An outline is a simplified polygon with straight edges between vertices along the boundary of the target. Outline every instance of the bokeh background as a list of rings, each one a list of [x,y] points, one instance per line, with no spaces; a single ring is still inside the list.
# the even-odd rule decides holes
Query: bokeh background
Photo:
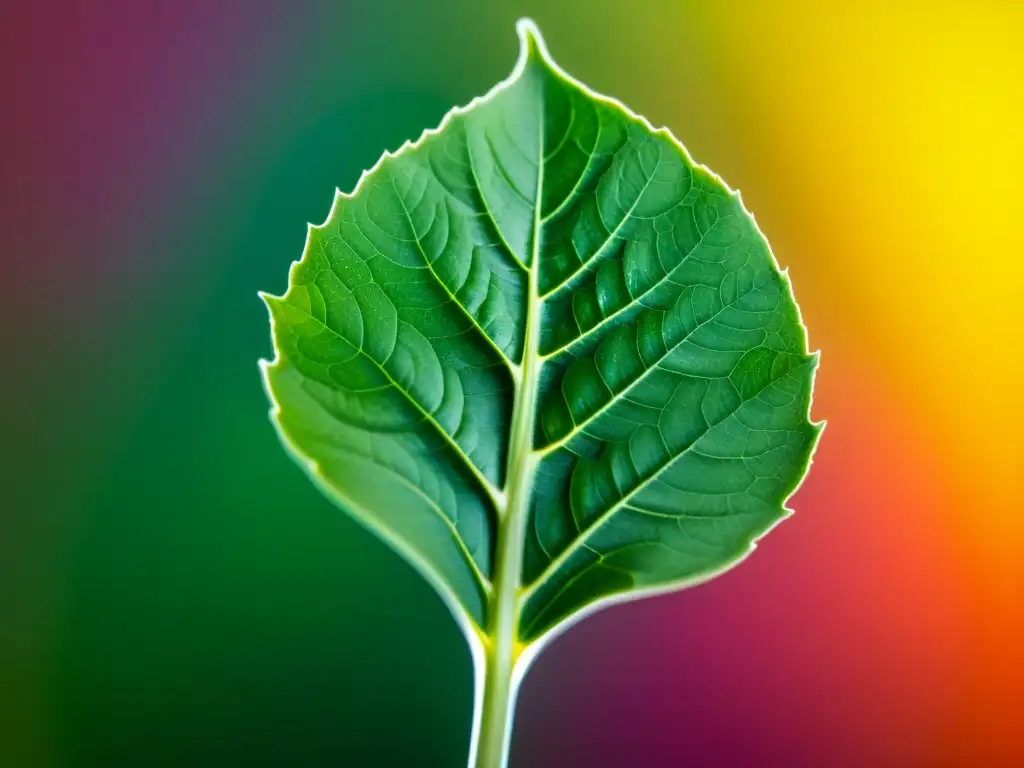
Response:
[[[323,221],[336,187],[351,189],[363,168],[506,75],[516,58],[515,18],[533,15],[565,69],[676,132],[694,155],[739,189],[791,275],[821,366],[813,415],[829,420],[811,475],[791,504],[797,510],[742,567],[699,589],[616,608],[590,618],[553,643],[536,661],[519,700],[513,768],[728,766],[1024,766],[1024,461],[1022,452],[1024,313],[1024,5],[1007,2],[858,3],[839,11],[814,2],[514,2],[40,1],[24,1],[0,9],[0,397],[0,765],[21,768],[60,766],[464,766],[471,715],[471,659],[441,602],[404,563],[320,496],[275,442],[255,361],[270,354],[267,319],[256,290],[281,291],[309,222]]]

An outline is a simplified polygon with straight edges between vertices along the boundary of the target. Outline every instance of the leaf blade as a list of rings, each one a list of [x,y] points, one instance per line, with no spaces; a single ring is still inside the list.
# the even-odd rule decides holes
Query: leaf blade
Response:
[[[784,505],[806,472],[820,429],[808,419],[815,366],[790,286],[737,193],[692,159],[671,134],[571,78],[552,61],[533,29],[521,27],[522,51],[514,74],[481,99],[448,114],[440,127],[380,161],[351,195],[339,195],[326,224],[314,229],[275,312],[275,363],[265,368],[270,397],[286,411],[274,366],[294,366],[304,397],[319,396],[322,414],[274,418],[297,454],[321,467],[327,454],[358,445],[372,467],[355,477],[334,462],[322,479],[328,493],[345,506],[354,486],[387,476],[421,500],[389,522],[380,521],[427,570],[479,633],[487,634],[505,585],[493,581],[503,551],[516,552],[521,561],[515,580],[518,643],[535,643],[596,605],[652,590],[673,588],[735,565],[787,512]],[[394,500],[382,493],[356,502],[374,525]],[[522,485],[522,467],[529,467],[528,499],[520,513],[507,494]],[[522,449],[513,437],[524,417],[534,438]],[[521,530],[519,542],[501,541],[505,530]],[[527,516],[517,528],[502,521],[519,513]],[[725,493],[738,511],[720,512]],[[429,513],[436,522],[433,529],[416,516]]]

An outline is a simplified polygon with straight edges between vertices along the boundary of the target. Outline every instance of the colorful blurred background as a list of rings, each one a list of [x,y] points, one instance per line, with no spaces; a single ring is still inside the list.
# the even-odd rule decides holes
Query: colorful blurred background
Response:
[[[857,4],[839,12],[811,2],[660,2],[277,2],[273,0],[6,3],[0,14],[0,218],[0,397],[0,765],[21,768],[60,766],[464,766],[472,706],[471,659],[441,602],[404,563],[319,495],[276,443],[255,361],[270,354],[267,319],[256,290],[280,291],[310,222],[323,221],[336,187],[349,190],[366,166],[508,74],[516,55],[515,18],[533,15],[564,68],[676,133],[695,156],[740,190],[791,275],[821,366],[813,415],[829,420],[811,475],[791,504],[797,510],[742,567],[701,588],[601,612],[557,640],[538,658],[519,698],[513,768],[728,766],[1024,766],[1024,369],[1024,4],[1007,2]]]

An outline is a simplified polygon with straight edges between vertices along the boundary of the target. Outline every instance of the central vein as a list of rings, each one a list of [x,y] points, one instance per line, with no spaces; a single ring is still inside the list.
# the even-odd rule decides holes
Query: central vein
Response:
[[[489,633],[497,646],[506,644],[510,647],[496,647],[497,655],[506,658],[515,654],[513,647],[517,633],[517,612],[516,599],[519,588],[526,526],[535,471],[538,457],[533,450],[533,425],[536,406],[540,359],[538,354],[539,326],[537,288],[535,274],[531,268],[528,288],[529,292],[524,359],[517,384],[513,417],[508,470],[507,501],[504,513],[500,518],[498,528],[493,607]]]
[[[498,527],[492,608],[488,623],[488,631],[496,657],[514,661],[517,654],[515,647],[518,630],[518,612],[517,599],[520,582],[526,526],[536,465],[539,458],[533,450],[533,433],[541,359],[539,352],[541,303],[537,279],[541,236],[541,205],[543,189],[544,149],[543,122],[541,117],[538,135],[538,166],[531,249],[526,294],[526,316],[523,361],[516,377],[504,513],[500,517]]]
[[[538,168],[530,260],[527,271],[525,336],[522,366],[514,372],[515,396],[512,419],[506,488],[506,502],[503,512],[499,514],[492,593],[486,628],[489,680],[484,684],[488,694],[498,700],[504,699],[505,712],[499,718],[507,736],[507,725],[511,718],[510,699],[514,697],[514,669],[522,649],[518,647],[519,597],[526,529],[536,467],[540,457],[533,449],[533,430],[542,360],[539,354],[541,300],[538,287],[538,272],[541,236],[541,205],[543,189],[543,116],[541,116],[538,133]]]

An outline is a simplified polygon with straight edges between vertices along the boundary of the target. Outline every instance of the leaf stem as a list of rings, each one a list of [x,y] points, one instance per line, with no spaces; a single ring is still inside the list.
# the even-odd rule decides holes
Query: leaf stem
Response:
[[[500,523],[499,541],[503,544],[498,551],[497,576],[482,657],[483,669],[478,669],[477,674],[483,677],[482,695],[477,704],[475,735],[475,743],[471,749],[470,768],[507,768],[515,703],[521,676],[517,671],[517,663],[521,655],[522,648],[518,642],[518,588],[523,540],[522,523],[526,517],[524,508],[521,515],[507,514]]]
[[[471,754],[470,768],[507,768],[514,704],[517,692],[518,682],[514,674],[514,662],[506,663],[489,652],[485,652],[485,677],[482,702],[476,715],[479,721],[476,731],[478,737]]]

